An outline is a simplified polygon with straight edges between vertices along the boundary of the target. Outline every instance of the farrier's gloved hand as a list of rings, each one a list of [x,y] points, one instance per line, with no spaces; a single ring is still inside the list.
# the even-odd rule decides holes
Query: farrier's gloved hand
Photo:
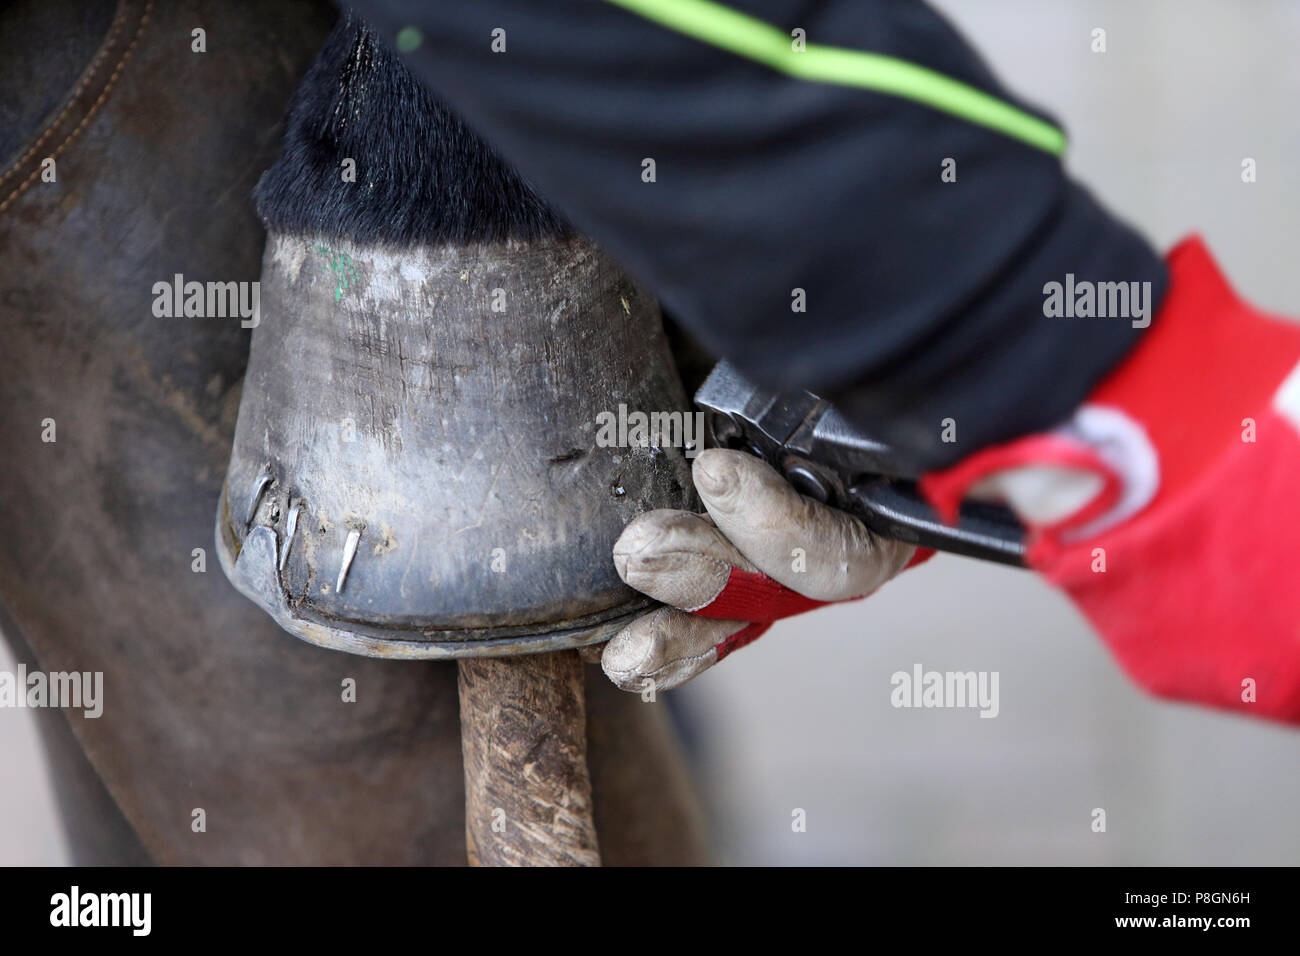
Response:
[[[680,685],[764,633],[773,621],[839,601],[867,596],[906,567],[930,556],[907,544],[878,537],[854,517],[798,494],[772,467],[750,454],[713,448],[702,452],[694,462],[693,477],[708,514],[660,509],[637,516],[626,528],[612,550],[618,573],[628,585],[667,605],[636,620],[607,644],[601,657],[604,671],[621,689],[640,692],[651,686],[660,691]]]

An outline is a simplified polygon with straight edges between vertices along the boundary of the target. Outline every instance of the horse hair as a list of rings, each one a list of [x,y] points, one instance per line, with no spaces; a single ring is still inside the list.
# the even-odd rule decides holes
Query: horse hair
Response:
[[[398,244],[461,244],[568,234],[570,228],[534,189],[409,72],[399,57],[346,9],[291,99],[282,152],[271,168],[264,173],[253,193],[258,213],[269,230]],[[344,159],[355,160],[355,182],[344,181]]]

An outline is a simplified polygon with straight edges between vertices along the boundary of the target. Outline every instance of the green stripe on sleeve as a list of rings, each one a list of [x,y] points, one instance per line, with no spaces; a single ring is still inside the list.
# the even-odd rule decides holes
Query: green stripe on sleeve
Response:
[[[808,43],[804,52],[793,51],[790,37],[769,24],[709,0],[605,0],[644,18],[797,79],[860,88],[908,99],[1014,138],[1055,155],[1063,154],[1067,142],[1061,129],[999,98],[933,70],[900,59],[874,53]]]

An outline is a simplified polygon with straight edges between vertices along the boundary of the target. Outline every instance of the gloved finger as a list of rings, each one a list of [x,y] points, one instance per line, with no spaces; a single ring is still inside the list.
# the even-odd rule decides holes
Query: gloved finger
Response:
[[[915,546],[875,535],[859,519],[800,494],[767,463],[748,453],[725,449],[707,449],[694,460],[693,473],[695,484],[714,523],[730,542],[763,573],[800,594],[821,601],[839,601],[868,594],[901,571],[914,554]]]
[[[615,566],[624,583],[661,602],[688,611],[698,610],[712,602],[727,584],[733,566],[752,573],[758,571],[716,527],[708,516],[684,511],[663,509],[640,514],[628,524],[612,548]]]
[[[605,647],[602,657],[602,668],[611,681],[621,689],[632,692],[643,692],[647,689],[666,690],[679,686],[715,664],[733,650],[760,635],[768,627],[743,621],[699,617],[670,607],[662,607],[637,619],[615,636]]]

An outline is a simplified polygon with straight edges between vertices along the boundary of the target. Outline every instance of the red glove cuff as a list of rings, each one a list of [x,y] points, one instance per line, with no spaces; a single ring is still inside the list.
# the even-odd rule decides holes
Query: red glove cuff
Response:
[[[1086,468],[1103,477],[1104,493],[1083,511],[1049,527],[1032,528],[1029,565],[1069,593],[1134,679],[1153,693],[1300,722],[1300,371],[1300,328],[1257,311],[1234,295],[1199,238],[1182,242],[1168,257],[1171,285],[1152,327],[1133,354],[1095,389],[1070,427],[982,451],[946,472],[926,477],[921,486],[937,507],[948,513],[977,481],[998,470],[1030,464],[1060,464]],[[1077,423],[1090,416],[1105,423],[1102,440],[1080,441]]]
[[[732,635],[716,646],[718,660],[758,638],[777,620],[820,608],[830,603],[846,603],[820,601],[805,597],[764,574],[745,571],[733,566],[725,584],[716,597],[708,604],[691,612],[704,617],[748,621],[751,625]],[[934,554],[932,549],[919,548],[903,570],[925,562]],[[847,600],[862,600],[860,597]]]

